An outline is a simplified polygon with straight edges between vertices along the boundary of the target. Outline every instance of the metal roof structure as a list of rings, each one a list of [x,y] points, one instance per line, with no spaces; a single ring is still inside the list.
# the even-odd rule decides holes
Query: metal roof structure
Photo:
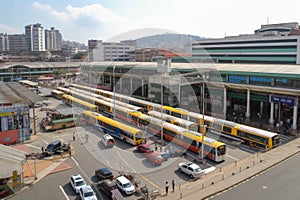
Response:
[[[13,172],[16,171],[19,176],[23,171],[23,166],[26,160],[26,153],[23,151],[4,145],[0,144],[0,179],[8,178],[13,176]]]
[[[44,98],[43,98],[29,89],[16,82],[0,82],[0,103],[24,103],[32,106],[34,103],[39,102],[44,100]]]

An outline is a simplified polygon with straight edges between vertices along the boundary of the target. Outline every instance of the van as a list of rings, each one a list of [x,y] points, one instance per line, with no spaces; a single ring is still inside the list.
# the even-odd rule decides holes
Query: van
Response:
[[[134,193],[135,193],[135,187],[125,176],[121,176],[116,178],[116,184],[120,191],[124,192],[126,195],[130,195]]]
[[[105,147],[113,147],[115,143],[115,142],[114,138],[110,135],[109,134],[105,134],[101,137],[103,138],[101,139]]]
[[[62,142],[59,140],[55,140],[57,141],[54,141],[49,144],[48,145],[46,149],[45,150],[45,154],[50,155],[52,155],[58,153],[62,150]]]

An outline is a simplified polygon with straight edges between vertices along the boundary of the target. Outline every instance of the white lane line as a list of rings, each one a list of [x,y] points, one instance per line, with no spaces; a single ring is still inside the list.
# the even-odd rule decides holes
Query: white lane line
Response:
[[[69,200],[69,198],[65,192],[61,185],[59,187],[67,200]]]
[[[59,138],[69,136],[73,134],[60,134],[56,136],[53,136],[53,138]]]
[[[28,144],[25,145],[33,148],[40,149],[42,148],[38,147]]]
[[[77,166],[85,178],[86,182],[89,184],[91,184],[90,178],[89,177],[83,170],[79,165],[79,164],[72,156],[71,158]]]
[[[239,159],[232,156],[228,154],[225,156],[227,156],[235,160],[239,160]]]
[[[41,140],[46,144],[47,144],[49,143],[45,140]]]
[[[77,166],[79,166],[78,162],[72,157],[71,158]]]

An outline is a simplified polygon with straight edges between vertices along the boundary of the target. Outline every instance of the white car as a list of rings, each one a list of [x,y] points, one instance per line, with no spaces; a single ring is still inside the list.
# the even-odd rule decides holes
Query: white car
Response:
[[[179,163],[179,165],[178,163],[179,171],[184,173],[188,175],[192,178],[197,178],[202,177],[200,176],[204,173],[203,172],[199,165],[196,164],[191,162],[187,162],[189,163]]]
[[[95,193],[91,187],[92,186],[86,185],[84,186],[83,186],[79,189],[79,193],[81,200],[97,200],[97,198],[95,194]]]
[[[86,185],[86,182],[85,181],[80,174],[75,174],[71,176],[70,179],[70,183],[72,187],[76,193],[79,193],[80,188]]]
[[[129,195],[135,193],[135,187],[125,176],[121,176],[116,178],[116,184],[119,189],[127,195]]]

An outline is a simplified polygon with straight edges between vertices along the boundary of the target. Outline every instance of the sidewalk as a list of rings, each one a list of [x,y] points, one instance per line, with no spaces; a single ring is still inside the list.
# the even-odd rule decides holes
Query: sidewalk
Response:
[[[23,183],[15,188],[11,187],[14,194],[9,196],[4,199],[8,199],[20,193],[21,192],[26,190],[33,186],[33,184],[34,184],[41,180],[46,176],[49,174],[58,172],[66,170],[71,168],[72,167],[68,165],[63,162],[69,157],[67,156],[68,157],[64,157],[57,159],[36,159],[36,161],[32,160],[27,160],[24,165],[23,170],[24,168],[23,178],[24,176]]]
[[[205,175],[200,179],[196,181],[182,185],[180,189],[176,185],[176,189],[174,193],[172,191],[166,196],[164,192],[156,199],[170,199],[174,200],[181,199],[188,200],[201,199],[205,199],[227,189],[248,179],[266,170],[295,155],[300,152],[300,138],[296,138],[296,139],[286,144],[264,153],[259,153],[239,162],[232,163],[217,169],[209,174]]]

